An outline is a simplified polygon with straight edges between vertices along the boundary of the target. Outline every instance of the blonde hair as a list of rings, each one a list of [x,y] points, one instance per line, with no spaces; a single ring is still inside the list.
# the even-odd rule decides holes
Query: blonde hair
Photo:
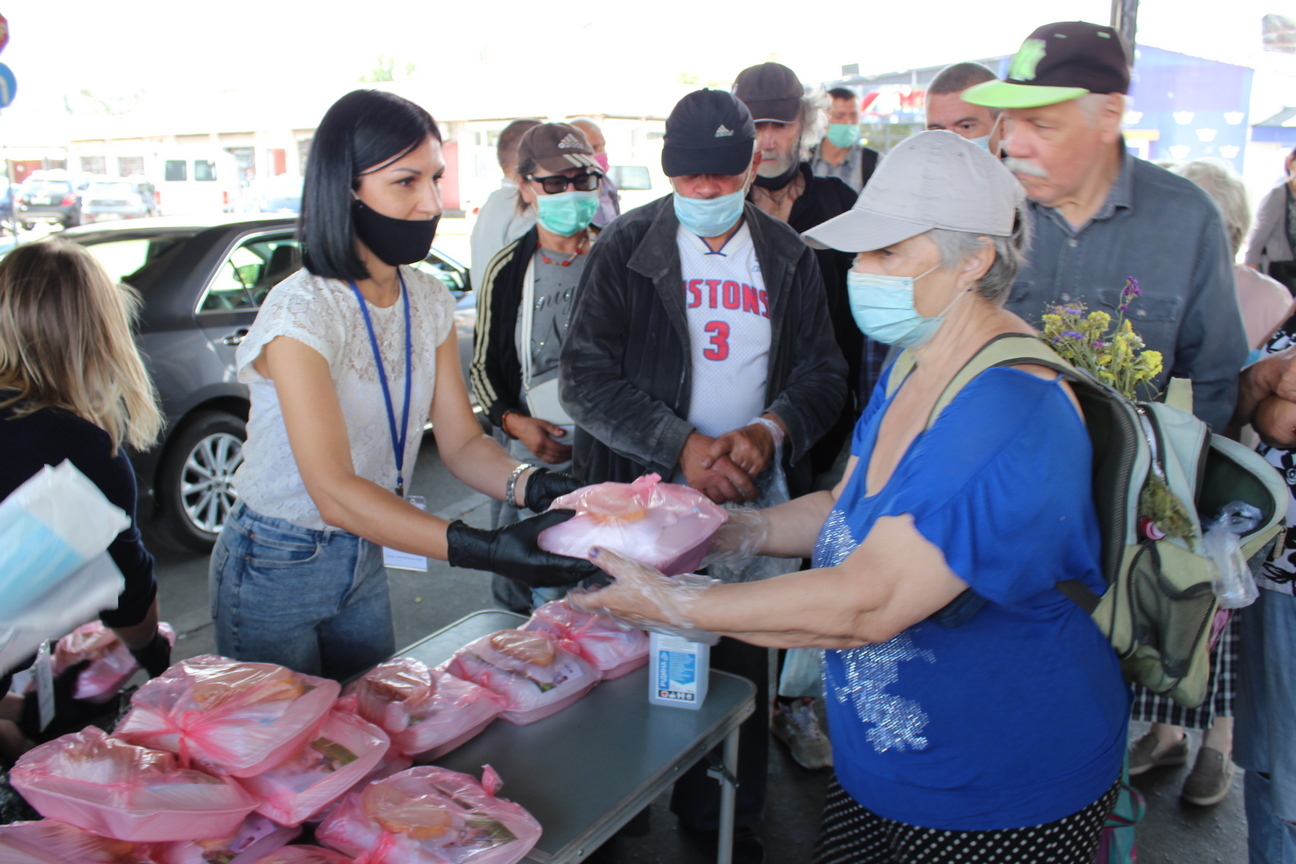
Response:
[[[141,451],[154,444],[163,422],[156,391],[136,347],[131,326],[141,300],[131,287],[115,284],[99,262],[83,246],[64,240],[46,240],[18,247],[0,260],[0,389],[16,390],[18,395],[0,400],[0,407],[15,405],[20,416],[45,408],[61,408],[105,430],[112,440],[113,454],[122,441]]]

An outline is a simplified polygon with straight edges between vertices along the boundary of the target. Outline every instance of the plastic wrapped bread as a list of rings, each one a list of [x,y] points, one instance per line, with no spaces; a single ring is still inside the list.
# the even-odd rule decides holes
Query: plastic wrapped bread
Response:
[[[502,782],[488,765],[480,783],[471,776],[431,766],[413,768],[347,795],[317,831],[319,841],[352,857],[363,855],[367,864],[514,864],[526,856],[542,834],[539,823],[519,805],[495,796]]]
[[[440,670],[435,670],[412,658],[396,658],[379,665],[349,687],[347,692],[356,696],[358,714],[384,729],[400,752],[421,762],[435,759],[474,737],[502,712],[504,706],[501,698],[483,687]]]
[[[443,668],[452,675],[479,685],[500,696],[506,707],[501,717],[517,725],[525,725],[557,713],[581,697],[601,679],[598,670],[578,655],[560,646],[554,638],[544,633],[503,630],[466,645],[453,655]]]
[[[273,664],[245,663],[205,654],[172,666],[166,673],[145,683],[131,698],[132,708],[119,724],[114,734],[125,741],[172,752],[210,771],[236,777],[252,777],[278,764],[311,739],[339,695],[340,687],[335,681],[304,675]]]
[[[282,825],[299,825],[330,804],[366,777],[385,755],[390,745],[389,738],[383,730],[348,710],[331,711],[315,736],[277,765],[256,776],[240,779],[239,784],[258,799],[257,812]]]
[[[543,632],[557,639],[562,646],[575,651],[599,670],[603,679],[607,680],[619,677],[645,664],[649,653],[649,639],[646,632],[625,627],[607,617],[576,610],[565,600],[556,600],[539,607],[521,629],[530,632]]]
[[[608,482],[587,486],[554,500],[550,509],[576,510],[575,516],[559,525],[547,529],[538,536],[539,547],[553,553],[588,559],[588,552],[593,547],[611,549],[630,559],[647,564],[668,575],[692,572],[699,567],[706,553],[711,537],[727,518],[724,510],[699,492],[685,486],[661,482],[658,474],[647,474],[629,484]]]
[[[39,813],[100,835],[133,842],[158,842],[233,835],[257,803],[253,797],[229,780],[194,769],[181,768],[173,754],[132,745],[108,736],[94,726],[36,747],[22,756],[10,773],[10,782]]]

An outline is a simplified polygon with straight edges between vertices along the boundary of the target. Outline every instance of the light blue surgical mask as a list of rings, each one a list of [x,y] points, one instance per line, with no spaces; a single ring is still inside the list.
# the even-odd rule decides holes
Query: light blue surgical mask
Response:
[[[746,192],[746,182],[737,192],[709,199],[686,198],[676,191],[673,195],[674,210],[678,220],[686,229],[703,238],[718,237],[734,226],[742,215]]]
[[[841,124],[829,123],[827,131],[827,136],[830,143],[839,148],[848,149],[858,142],[860,135],[860,124]]]
[[[599,206],[599,190],[588,191],[572,190],[553,195],[537,195],[537,220],[546,230],[562,236],[570,236],[588,227]]]
[[[852,269],[847,274],[848,299],[853,317],[862,333],[875,341],[904,348],[916,348],[926,343],[944,322],[943,316],[968,290],[961,291],[937,316],[927,318],[917,312],[914,302],[914,283],[938,268],[939,264],[915,277],[904,277],[858,272]]]
[[[981,136],[981,137],[965,139],[974,144],[988,152],[990,148],[990,135]]]

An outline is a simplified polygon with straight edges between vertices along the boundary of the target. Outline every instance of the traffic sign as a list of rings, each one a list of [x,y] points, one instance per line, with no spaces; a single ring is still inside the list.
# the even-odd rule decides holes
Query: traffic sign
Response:
[[[13,72],[6,64],[0,63],[0,109],[7,107],[12,103],[16,90],[16,80]]]

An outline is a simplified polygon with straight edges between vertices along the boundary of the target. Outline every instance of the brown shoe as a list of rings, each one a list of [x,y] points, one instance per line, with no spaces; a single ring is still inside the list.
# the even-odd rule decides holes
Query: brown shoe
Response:
[[[1228,795],[1235,769],[1230,757],[1213,748],[1202,746],[1199,751],[1193,768],[1183,784],[1181,796],[1185,801],[1200,806],[1211,806],[1217,804]]]
[[[1173,766],[1186,764],[1188,757],[1188,740],[1186,733],[1177,743],[1165,746],[1161,745],[1155,733],[1149,731],[1129,747],[1129,776],[1136,776],[1146,772],[1155,767]]]

